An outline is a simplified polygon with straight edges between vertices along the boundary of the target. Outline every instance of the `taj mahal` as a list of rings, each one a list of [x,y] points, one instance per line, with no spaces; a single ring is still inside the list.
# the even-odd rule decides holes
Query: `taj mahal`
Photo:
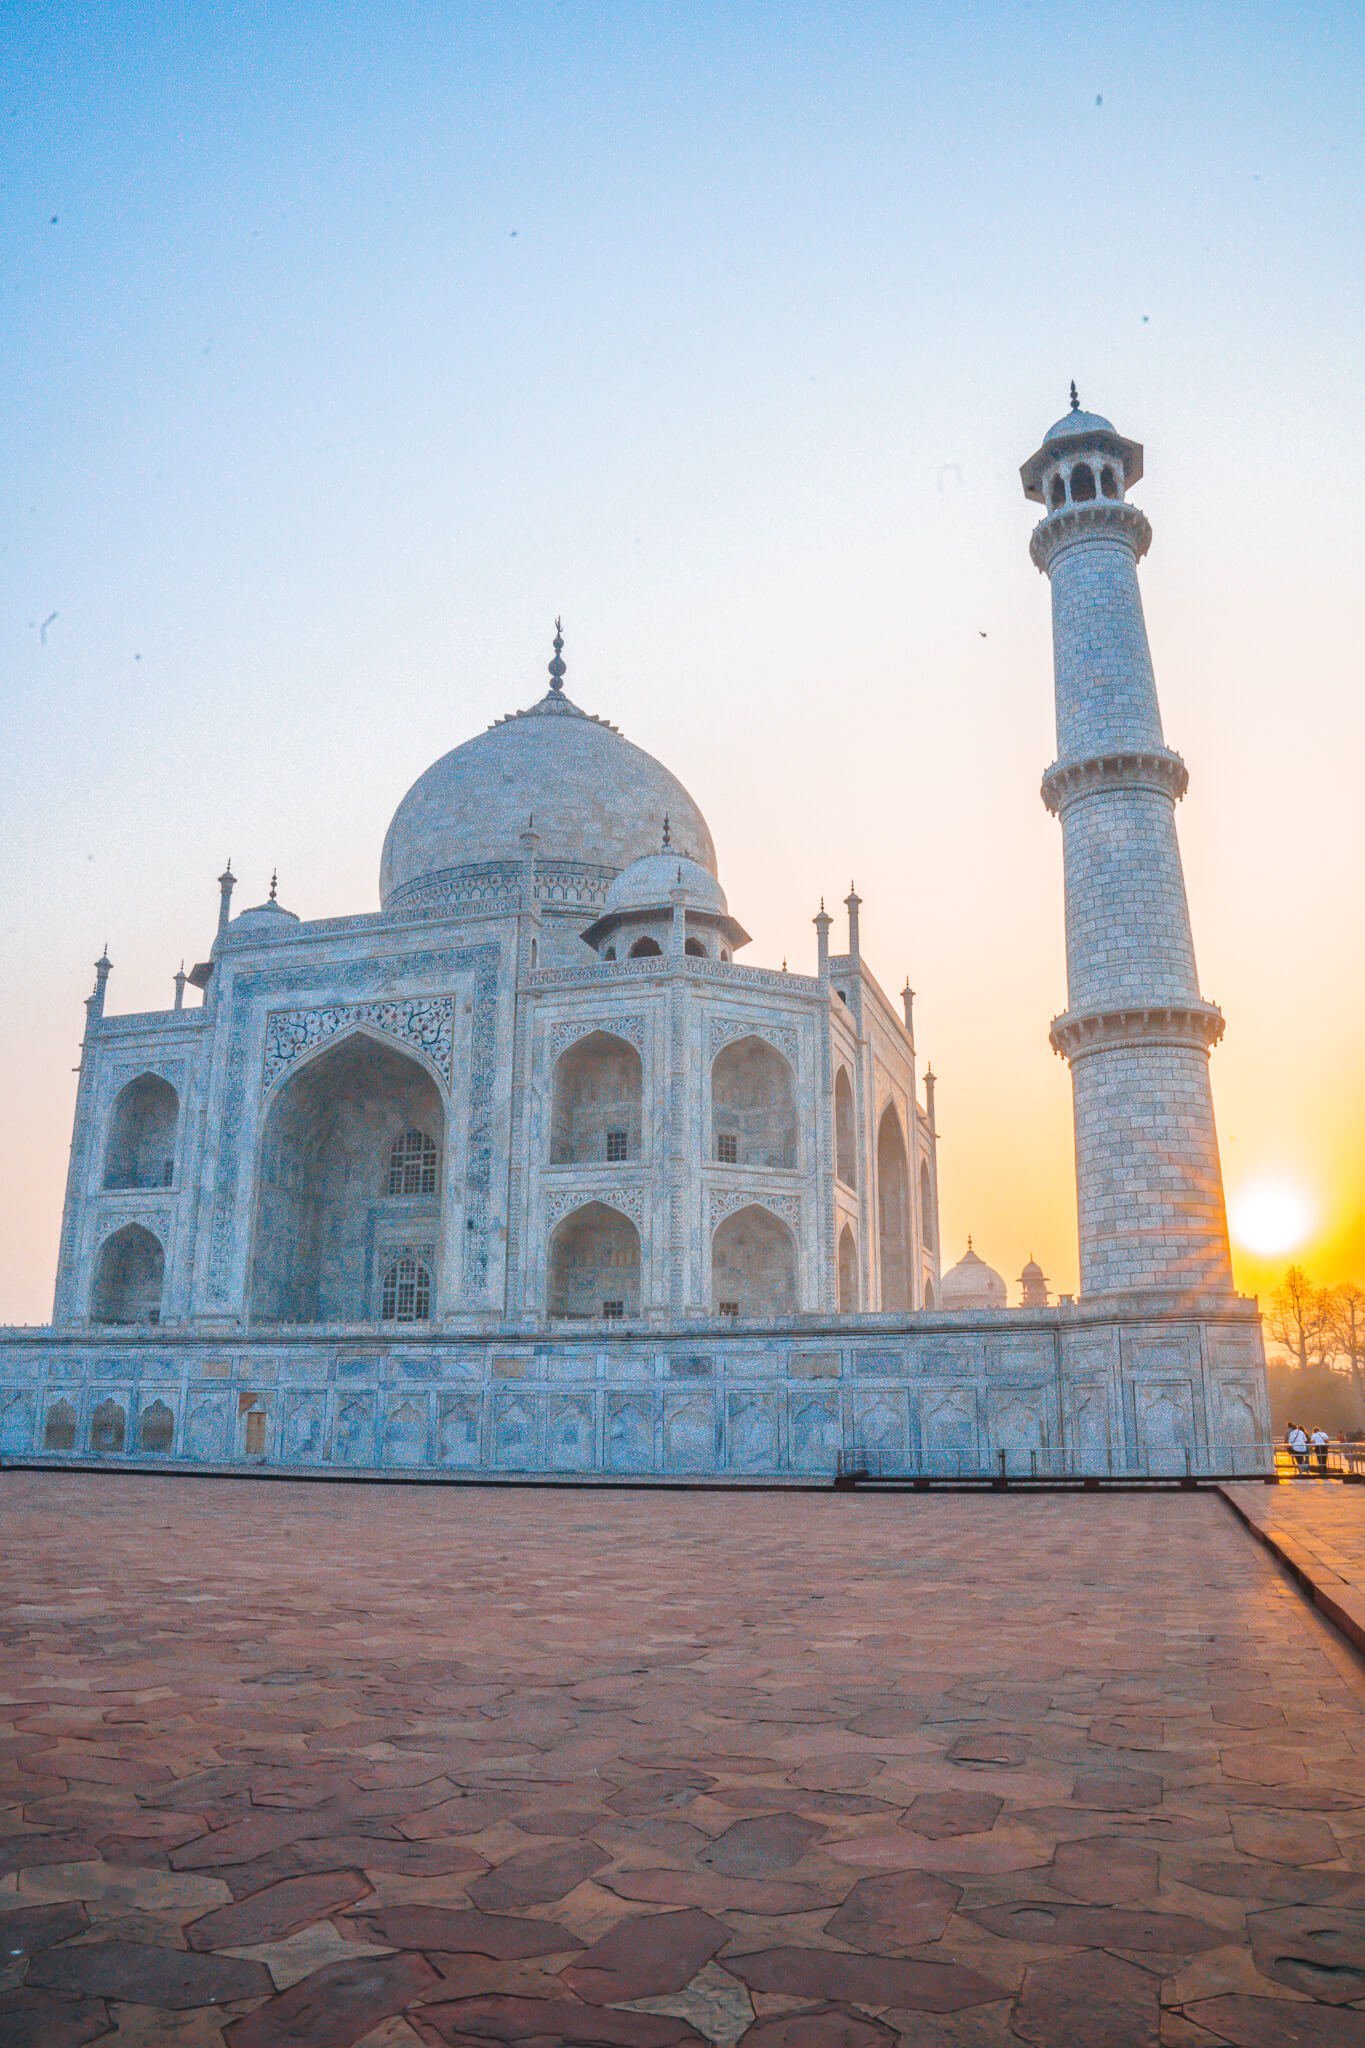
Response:
[[[114,1014],[106,955],[89,995],[51,1325],[0,1332],[0,1452],[10,1457],[469,1476],[824,1478],[863,1458],[912,1474],[1256,1470],[1269,1429],[1258,1313],[1233,1290],[1208,1069],[1224,1019],[1200,994],[1174,822],[1188,773],[1163,734],[1137,576],[1152,531],[1132,499],[1143,449],[1073,403],[1021,469],[1024,494],[1039,510],[1030,551],[1051,585],[1058,753],[1041,790],[1061,826],[1069,987],[1050,1037],[1073,1077],[1082,1292],[1055,1302],[1031,1265],[1018,1307],[974,1250],[946,1271],[940,1237],[934,1076],[917,1065],[911,988],[888,994],[861,953],[858,894],[815,916],[810,973],[751,964],[700,804],[666,767],[575,698],[557,622],[546,690],[428,767],[397,806],[381,852],[378,911],[311,921],[277,899],[235,910],[231,863],[218,880],[217,932],[165,1011]]]

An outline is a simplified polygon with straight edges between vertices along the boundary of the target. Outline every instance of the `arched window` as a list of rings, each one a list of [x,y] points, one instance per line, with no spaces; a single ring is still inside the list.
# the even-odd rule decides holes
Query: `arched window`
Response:
[[[661,956],[662,949],[655,939],[646,935],[636,940],[629,949],[629,957],[640,957]]]
[[[882,1310],[898,1312],[911,1309],[910,1222],[910,1184],[904,1139],[895,1106],[888,1102],[878,1129],[877,1162],[877,1196]]]
[[[404,1250],[387,1267],[383,1276],[381,1295],[381,1321],[407,1323],[429,1320],[431,1311],[432,1286],[430,1269],[425,1260],[410,1250]]]
[[[437,1186],[437,1146],[427,1134],[415,1128],[408,1128],[395,1140],[390,1153],[386,1193],[390,1196],[410,1196],[435,1194]]]
[[[714,1158],[723,1163],[790,1169],[797,1165],[797,1132],[794,1076],[786,1059],[764,1040],[750,1034],[724,1047],[713,1062],[711,1080]]]
[[[749,1204],[722,1220],[712,1239],[712,1313],[751,1318],[791,1314],[797,1309],[797,1263],[795,1239],[786,1225],[772,1212],[756,1204]]]
[[[731,956],[729,950],[722,946],[720,950],[720,958],[723,963],[729,963]]]
[[[836,1175],[848,1187],[856,1186],[856,1150],[854,1097],[848,1070],[841,1066],[836,1074],[834,1096],[835,1148]]]
[[[693,957],[708,957],[705,945],[699,940],[690,936],[685,942],[684,950],[686,955]]]
[[[550,1240],[547,1277],[547,1313],[553,1317],[622,1319],[639,1313],[641,1252],[639,1235],[629,1217],[605,1204],[594,1201],[572,1212],[557,1225]]]
[[[95,1270],[90,1311],[93,1322],[117,1324],[157,1324],[160,1320],[165,1251],[156,1236],[142,1225],[130,1224],[115,1232],[101,1247]]]
[[[605,961],[614,962],[617,957],[616,948],[613,946],[609,946],[605,949],[602,957]]]
[[[46,1450],[64,1452],[74,1450],[76,1437],[77,1417],[74,1405],[64,1397],[54,1402],[47,1412],[44,1425],[43,1446]]]
[[[126,1415],[123,1406],[113,1398],[106,1398],[95,1407],[91,1419],[90,1449],[94,1455],[122,1453],[125,1447],[126,1431]]]
[[[1070,475],[1070,486],[1073,502],[1085,502],[1093,500],[1097,494],[1093,470],[1087,464],[1079,463],[1072,468]]]
[[[1066,486],[1062,475],[1059,471],[1053,478],[1050,488],[1050,504],[1053,509],[1058,509],[1065,503],[1066,495]]]
[[[922,1161],[920,1168],[920,1224],[922,1241],[926,1249],[931,1252],[937,1250],[937,1238],[931,1178],[927,1162]]]
[[[837,1275],[838,1285],[838,1307],[841,1314],[857,1313],[859,1302],[856,1244],[851,1226],[846,1223],[841,1230],[838,1247]]]
[[[550,1159],[552,1164],[628,1161],[640,1157],[642,1121],[642,1067],[639,1052],[627,1041],[605,1032],[592,1032],[574,1042],[561,1056],[555,1067],[552,1094]]]
[[[154,1400],[140,1413],[138,1430],[140,1446],[144,1452],[159,1454],[169,1453],[172,1448],[174,1435],[174,1415],[170,1406],[158,1398]]]
[[[927,1310],[932,1310],[935,1306],[935,1295],[932,1280],[926,1277],[924,1287],[924,1305]]]
[[[160,1188],[172,1185],[179,1103],[175,1089],[161,1077],[147,1074],[129,1083],[117,1097],[111,1119],[103,1184],[109,1189]]]
[[[1110,465],[1106,465],[1101,469],[1100,480],[1100,489],[1103,496],[1110,499],[1115,499],[1119,496],[1114,469]]]

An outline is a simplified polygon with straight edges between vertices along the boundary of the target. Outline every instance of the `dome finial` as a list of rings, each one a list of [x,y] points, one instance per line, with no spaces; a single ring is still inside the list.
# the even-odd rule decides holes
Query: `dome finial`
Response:
[[[278,878],[277,869],[272,869],[272,873],[269,894],[269,901],[273,903],[277,900],[277,888]]]
[[[671,833],[670,814],[666,811],[663,818],[662,839],[662,849],[668,851],[671,847]]]
[[[1080,404],[1076,382],[1073,377],[1070,383],[1070,411],[1074,413],[1079,410]]]
[[[551,689],[555,694],[562,691],[566,665],[562,658],[563,639],[561,618],[557,615],[555,622],[555,633],[553,644],[554,653],[548,669],[551,680]]]

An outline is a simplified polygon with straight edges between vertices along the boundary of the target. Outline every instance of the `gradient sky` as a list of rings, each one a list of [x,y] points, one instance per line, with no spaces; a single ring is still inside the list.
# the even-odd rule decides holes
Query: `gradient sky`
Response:
[[[944,1243],[954,1257],[966,1238],[1011,1278],[1032,1252],[1062,1289],[1076,1284],[1069,1082],[1045,1035],[1065,1000],[1059,833],[1036,793],[1053,751],[1049,617],[1016,470],[1066,403],[1067,381],[1147,448],[1139,500],[1156,528],[1143,582],[1168,737],[1192,769],[1180,822],[1203,986],[1229,1017],[1213,1071],[1229,1198],[1298,1188],[1309,1216],[1295,1250],[1321,1280],[1365,1275],[1365,723],[1360,515],[1365,12],[1358,5],[828,4],[438,4],[12,5],[0,19],[5,527],[0,583],[3,670],[0,1317],[47,1317],[85,994],[107,938],[113,1011],[168,1003],[175,966],[206,956],[225,854],[255,903],[278,863],[281,899],[305,917],[372,909],[385,825],[410,781],[441,752],[542,691],[553,614],[564,613],[570,694],[671,765],[705,808],[753,961],[812,967],[817,898],[862,892],[864,953],[888,990],[915,983],[919,1048],[939,1072]],[[1236,1246],[1241,1283],[1263,1288],[1285,1259]]]

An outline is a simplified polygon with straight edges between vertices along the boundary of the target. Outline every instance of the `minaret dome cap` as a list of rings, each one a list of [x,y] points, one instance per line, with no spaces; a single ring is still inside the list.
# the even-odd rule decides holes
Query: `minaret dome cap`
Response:
[[[1045,475],[1067,451],[1074,448],[1078,454],[1084,449],[1101,451],[1122,465],[1125,491],[1141,479],[1143,472],[1143,446],[1121,435],[1107,418],[1076,407],[1049,426],[1040,446],[1021,467],[1020,475],[1025,497],[1039,504],[1046,503],[1043,481]]]

